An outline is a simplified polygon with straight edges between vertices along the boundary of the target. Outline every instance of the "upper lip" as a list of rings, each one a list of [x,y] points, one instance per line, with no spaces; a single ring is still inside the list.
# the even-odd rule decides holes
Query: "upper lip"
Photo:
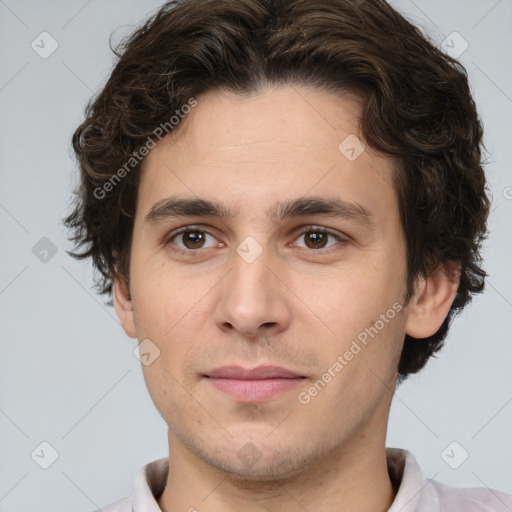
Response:
[[[257,380],[275,378],[298,378],[303,376],[292,371],[278,366],[259,366],[252,369],[248,369],[238,366],[224,366],[212,370],[207,373],[205,377],[251,380]]]

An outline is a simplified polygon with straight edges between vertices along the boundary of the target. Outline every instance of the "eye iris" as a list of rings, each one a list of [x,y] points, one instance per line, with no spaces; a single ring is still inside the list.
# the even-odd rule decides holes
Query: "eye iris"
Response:
[[[183,233],[183,240],[185,245],[189,248],[196,248],[201,245],[204,240],[204,234],[200,232],[194,231],[189,231],[191,232],[187,232]],[[191,244],[191,246],[190,247],[186,244]]]
[[[306,244],[309,248],[309,242],[313,242],[313,247],[311,248],[320,248],[324,247],[327,240],[328,235],[326,233],[314,232],[308,232],[310,233],[306,233]]]

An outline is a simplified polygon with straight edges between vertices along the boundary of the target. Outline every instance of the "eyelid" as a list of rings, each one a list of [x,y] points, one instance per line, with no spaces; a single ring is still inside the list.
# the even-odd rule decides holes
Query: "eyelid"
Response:
[[[330,235],[336,239],[340,243],[347,243],[351,237],[342,233],[335,232],[335,231],[330,229],[323,226],[315,225],[307,225],[302,227],[301,227],[299,232],[295,236],[294,241],[306,233],[311,232],[319,232],[324,233]],[[332,246],[327,248],[312,249],[308,248],[298,248],[305,250],[309,252],[322,252],[327,254],[339,244],[336,244]]]
[[[350,240],[349,236],[343,233],[338,234],[338,233],[324,226],[314,225],[313,224],[301,226],[298,231],[294,231],[294,237],[293,242],[298,238],[308,232],[321,232],[332,236],[337,239],[339,243],[346,243]],[[163,245],[165,246],[169,244],[172,239],[184,233],[198,231],[206,234],[214,238],[216,238],[213,234],[208,231],[209,226],[206,228],[200,225],[187,225],[172,231],[169,235],[164,238]],[[189,254],[194,253],[198,253],[202,250],[211,249],[212,248],[185,249],[175,246],[176,251]],[[303,249],[309,252],[314,252],[318,251],[327,253],[332,247],[336,247],[336,245],[326,248],[313,249],[298,247],[299,249]]]
[[[217,238],[213,234],[203,227],[199,225],[187,225],[172,231],[170,234],[165,236],[163,242],[162,242],[164,246],[168,244],[174,238],[184,233],[189,232],[193,232],[198,231],[206,234],[214,238]],[[194,251],[189,249],[187,252],[198,252],[199,250]],[[176,249],[181,249],[180,247]]]

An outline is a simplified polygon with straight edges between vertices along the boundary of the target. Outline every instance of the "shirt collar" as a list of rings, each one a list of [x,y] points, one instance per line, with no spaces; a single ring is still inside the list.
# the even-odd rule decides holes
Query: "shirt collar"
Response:
[[[431,510],[437,510],[438,500],[437,493],[430,479],[426,479],[422,474],[421,470],[415,458],[409,451],[395,448],[386,448],[388,469],[391,479],[395,484],[395,489],[398,485],[398,491],[392,504],[387,512],[419,512],[423,508],[421,504],[427,504]]]
[[[167,457],[151,462],[140,468],[136,476],[134,484],[134,490],[132,496],[133,512],[162,512],[157,502],[165,487],[167,479],[169,467],[169,462]]]

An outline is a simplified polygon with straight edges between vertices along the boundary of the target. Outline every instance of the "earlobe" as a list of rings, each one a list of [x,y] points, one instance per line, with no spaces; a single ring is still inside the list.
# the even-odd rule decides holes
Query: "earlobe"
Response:
[[[112,278],[113,286],[113,296],[115,311],[127,336],[131,338],[136,338],[136,331],[134,319],[133,305],[128,288],[123,280],[116,276]]]
[[[456,295],[460,280],[460,271],[451,264],[447,264],[442,265],[431,275],[426,278],[420,278],[416,285],[415,292],[408,306],[408,314],[405,329],[407,335],[418,339],[430,337],[438,331],[449,312]]]

